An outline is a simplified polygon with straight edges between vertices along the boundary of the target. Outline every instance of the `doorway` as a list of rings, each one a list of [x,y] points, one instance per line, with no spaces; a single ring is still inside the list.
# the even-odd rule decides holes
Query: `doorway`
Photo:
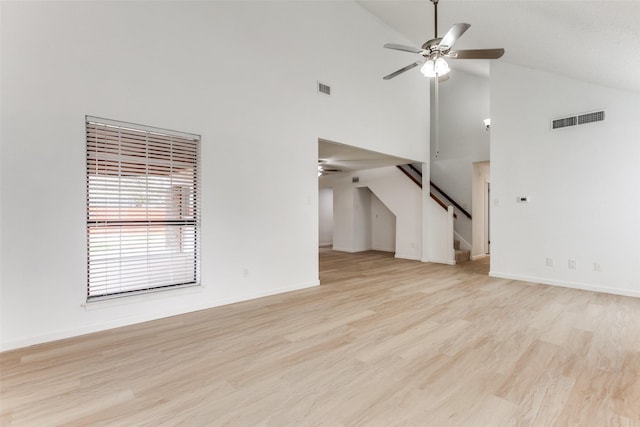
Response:
[[[484,216],[485,216],[484,220],[485,224],[484,229],[484,251],[486,255],[490,255],[490,242],[491,244],[490,235],[490,200],[491,202],[490,192],[491,182],[485,181],[484,185],[485,189],[484,208]]]
[[[472,251],[471,256],[472,260],[488,256],[490,253],[490,206],[491,199],[490,195],[491,187],[490,180],[490,161],[473,162],[472,204],[473,208],[472,229]]]

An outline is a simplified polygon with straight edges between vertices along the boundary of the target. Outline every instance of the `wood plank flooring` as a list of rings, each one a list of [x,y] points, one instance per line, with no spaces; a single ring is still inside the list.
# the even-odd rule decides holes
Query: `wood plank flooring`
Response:
[[[640,300],[636,299],[486,277],[487,260],[450,266],[395,259],[382,252],[347,254],[324,250],[320,253],[321,283],[319,287],[226,306],[0,354],[1,426],[99,425],[146,426],[179,425],[294,426],[640,426]]]

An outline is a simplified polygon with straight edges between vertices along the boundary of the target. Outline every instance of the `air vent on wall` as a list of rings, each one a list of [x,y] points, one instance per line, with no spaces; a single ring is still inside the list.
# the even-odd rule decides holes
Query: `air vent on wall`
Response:
[[[589,113],[583,114],[578,116],[578,124],[585,124],[599,121],[603,121],[604,119],[605,112],[603,111],[598,111],[596,112]]]
[[[575,116],[571,117],[564,118],[558,119],[556,119],[552,121],[552,127],[553,129],[557,129],[571,126],[575,126],[577,122],[577,120]]]
[[[555,119],[552,120],[552,129],[558,129],[573,126],[591,123],[601,121],[603,121],[605,117],[605,111],[598,111],[594,112],[586,113],[580,115],[561,118]]]
[[[332,94],[331,93],[331,89],[329,85],[319,82],[318,83],[318,92],[321,93],[328,95]]]

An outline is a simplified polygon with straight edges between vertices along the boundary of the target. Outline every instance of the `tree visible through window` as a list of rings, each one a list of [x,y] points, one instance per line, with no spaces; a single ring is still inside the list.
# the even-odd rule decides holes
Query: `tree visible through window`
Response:
[[[87,215],[88,273],[87,300],[124,295],[159,289],[199,284],[199,136],[86,116],[87,162]]]

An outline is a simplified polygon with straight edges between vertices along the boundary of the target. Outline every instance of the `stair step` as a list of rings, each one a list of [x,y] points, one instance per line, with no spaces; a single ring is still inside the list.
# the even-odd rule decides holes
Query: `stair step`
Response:
[[[456,251],[455,249],[455,259],[456,263],[467,262],[465,261],[470,261],[470,251],[468,250],[457,249]]]

